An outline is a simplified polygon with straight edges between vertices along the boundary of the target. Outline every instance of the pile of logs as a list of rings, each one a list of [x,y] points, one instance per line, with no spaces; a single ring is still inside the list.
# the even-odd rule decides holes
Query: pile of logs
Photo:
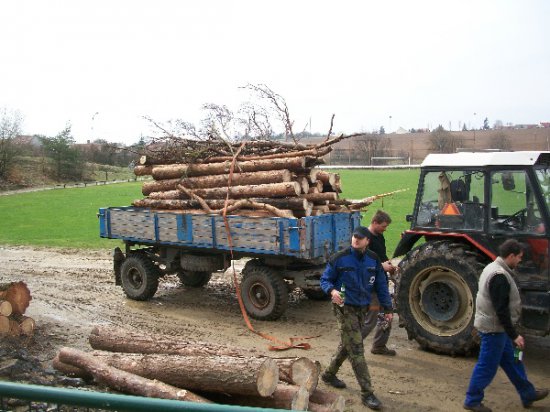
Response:
[[[191,158],[166,152],[141,156],[139,163],[133,170],[137,176],[151,175],[154,180],[143,183],[142,192],[145,198],[133,201],[134,206],[155,209],[181,210],[191,213],[221,213],[227,205],[227,213],[258,216],[301,217],[356,210],[366,206],[359,201],[349,201],[338,198],[341,191],[340,175],[320,170],[314,166],[324,163],[323,157],[332,150],[331,145],[342,138],[336,138],[317,145],[292,145],[267,141],[252,141],[241,144],[238,148],[243,154],[233,156],[217,156],[211,155]]]
[[[273,408],[324,412],[345,410],[345,399],[341,396],[317,388],[319,373],[319,364],[303,357],[270,358],[254,350],[179,339],[167,336],[151,336],[110,327],[95,327],[88,338],[93,351],[85,352],[70,348],[62,348],[54,360],[53,365],[56,369],[69,376],[95,380],[121,392],[143,396],[206,403],[220,403]]]
[[[29,290],[27,286],[24,282],[10,282],[12,283],[0,284],[0,336],[18,336],[22,335],[29,336],[33,334],[35,327],[35,322],[31,317],[23,316],[29,305],[32,298]]]

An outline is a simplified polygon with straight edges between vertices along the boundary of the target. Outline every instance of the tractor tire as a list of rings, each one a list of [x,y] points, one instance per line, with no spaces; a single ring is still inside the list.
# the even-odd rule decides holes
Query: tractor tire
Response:
[[[242,271],[243,277],[241,284],[241,297],[247,313],[253,318],[260,320],[276,320],[285,312],[288,302],[288,286],[280,274],[274,269],[263,264],[256,260],[250,260],[245,266]]]
[[[121,281],[123,289],[128,298],[135,300],[142,301],[147,300],[153,297],[158,288],[160,272],[157,266],[148,258],[144,254],[134,253],[128,255],[121,265]]]
[[[207,271],[193,271],[183,270],[179,272],[178,271],[177,275],[183,285],[191,287],[196,287],[196,288],[205,286],[210,280],[212,276],[212,273]]]
[[[427,242],[410,251],[400,263],[400,278],[396,290],[397,310],[400,320],[400,325],[406,328],[409,339],[416,339],[422,348],[449,355],[467,355],[475,351],[478,345],[477,337],[473,326],[475,307],[475,300],[478,288],[478,278],[488,260],[472,248],[464,244],[444,240]]]

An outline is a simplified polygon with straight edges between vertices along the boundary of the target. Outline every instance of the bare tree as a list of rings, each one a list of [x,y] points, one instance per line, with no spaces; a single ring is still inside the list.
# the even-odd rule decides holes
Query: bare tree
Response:
[[[381,157],[388,156],[391,151],[391,140],[382,134],[372,133],[362,135],[356,138],[355,143],[355,149],[358,157],[366,160],[367,164],[370,164],[372,157]]]
[[[13,164],[18,153],[18,147],[14,141],[17,136],[21,134],[21,130],[22,118],[19,112],[15,111],[10,111],[5,108],[0,109],[0,180],[5,180]]]
[[[512,145],[511,144],[511,140],[507,134],[504,131],[500,130],[493,135],[490,140],[490,147],[494,149],[499,149],[504,151],[508,151],[511,150]]]
[[[462,140],[443,128],[440,124],[436,129],[431,132],[429,137],[430,143],[430,151],[438,153],[451,153],[456,152],[456,149],[462,146]]]

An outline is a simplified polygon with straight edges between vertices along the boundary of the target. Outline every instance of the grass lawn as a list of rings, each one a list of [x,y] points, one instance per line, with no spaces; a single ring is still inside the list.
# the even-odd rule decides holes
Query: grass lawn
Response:
[[[111,248],[122,243],[118,240],[100,239],[97,215],[99,207],[130,205],[132,201],[141,197],[141,182],[79,188],[50,190],[5,196],[0,196],[0,214],[2,221],[0,228],[0,244],[47,246],[85,248]],[[405,215],[412,212],[419,170],[337,170],[341,177],[343,192],[341,198],[356,199],[405,188],[409,190],[379,200],[369,206],[362,223],[367,226],[373,213],[381,207],[392,216],[393,222],[385,236],[389,255],[393,253],[402,231],[410,226],[405,220]]]

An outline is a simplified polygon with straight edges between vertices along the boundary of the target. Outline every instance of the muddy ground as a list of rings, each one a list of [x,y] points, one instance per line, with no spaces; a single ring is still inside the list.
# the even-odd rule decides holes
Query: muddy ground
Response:
[[[260,349],[268,353],[268,342],[248,331],[242,318],[229,272],[215,275],[205,288],[197,289],[181,287],[176,276],[163,280],[155,297],[146,303],[127,300],[121,288],[113,284],[111,252],[107,250],[98,251],[13,247],[0,247],[0,283],[24,280],[32,292],[32,302],[26,313],[37,321],[37,332],[33,338],[0,338],[0,379],[63,386],[80,386],[82,382],[64,378],[52,371],[50,362],[59,348],[66,345],[88,351],[87,335],[95,324],[113,325],[151,333],[160,333],[216,343]],[[366,355],[376,392],[387,411],[461,411],[464,394],[475,359],[443,356],[423,351],[414,341],[408,341],[404,330],[397,327],[398,319],[394,319],[394,328],[389,346],[399,353],[395,358],[373,355],[367,350]],[[277,322],[254,322],[255,329],[286,340],[295,336],[320,336],[310,341],[312,348],[308,351],[295,349],[284,354],[308,357],[326,366],[339,341],[329,303],[309,300],[299,292],[293,292],[286,314]],[[550,338],[528,337],[524,360],[531,380],[536,386],[550,388]],[[496,411],[513,411],[521,409],[521,404],[511,384],[500,370],[486,394],[486,404]],[[349,387],[339,392],[348,399],[350,411],[368,411],[360,403],[359,390],[349,363],[345,363],[339,375]],[[550,398],[531,408],[537,411],[550,411]],[[365,347],[370,348],[370,336]]]

